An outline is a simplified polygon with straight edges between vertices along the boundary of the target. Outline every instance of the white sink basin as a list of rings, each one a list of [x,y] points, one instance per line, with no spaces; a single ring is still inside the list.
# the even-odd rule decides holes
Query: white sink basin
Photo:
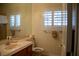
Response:
[[[7,46],[6,44],[4,49],[9,50],[9,49],[13,49],[19,45],[16,43],[12,43],[8,45]]]
[[[11,43],[17,43],[19,41],[17,40],[12,40]]]

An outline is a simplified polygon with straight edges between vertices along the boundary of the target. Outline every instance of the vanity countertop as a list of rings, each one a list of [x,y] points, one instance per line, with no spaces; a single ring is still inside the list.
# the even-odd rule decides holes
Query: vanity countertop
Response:
[[[1,56],[10,56],[18,52],[23,49],[28,47],[28,46],[32,45],[32,42],[30,41],[25,40],[28,38],[25,39],[17,40],[13,41],[15,42],[10,43],[10,45],[2,44],[0,46],[0,50]],[[4,39],[3,43],[5,41]]]

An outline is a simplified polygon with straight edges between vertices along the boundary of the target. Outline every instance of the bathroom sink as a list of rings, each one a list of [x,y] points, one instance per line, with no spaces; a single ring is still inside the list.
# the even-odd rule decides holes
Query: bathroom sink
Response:
[[[18,44],[16,43],[10,43],[9,45],[5,45],[5,48],[6,50],[13,49],[16,47],[17,47]]]
[[[18,44],[18,40],[10,40],[12,41],[8,42],[5,44],[4,45],[5,48],[3,49],[7,49],[6,50],[15,48]]]
[[[19,41],[17,40],[12,40],[11,43],[17,43]]]

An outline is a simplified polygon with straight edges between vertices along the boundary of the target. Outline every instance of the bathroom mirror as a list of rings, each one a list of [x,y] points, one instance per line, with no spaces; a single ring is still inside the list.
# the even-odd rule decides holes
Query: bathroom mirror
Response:
[[[13,36],[15,36],[15,32],[18,31],[20,31],[20,15],[11,15],[9,19],[7,21],[7,16],[1,15],[0,16],[0,39],[3,40],[1,39],[6,39],[8,35],[9,36],[15,37]]]

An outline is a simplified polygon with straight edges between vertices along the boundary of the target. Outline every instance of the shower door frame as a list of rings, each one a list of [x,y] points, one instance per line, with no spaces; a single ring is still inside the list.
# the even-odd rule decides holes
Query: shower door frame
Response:
[[[78,23],[79,23],[79,20],[78,19],[79,19],[78,15],[79,16],[79,11],[78,10],[79,10],[79,4],[76,3],[69,3],[69,4],[67,4],[67,11],[68,11],[68,26],[67,26],[67,48],[66,48],[66,54],[67,56],[71,56],[72,55],[72,56],[77,56],[79,54],[78,49],[79,49],[78,45],[79,46],[79,37],[78,37],[78,34],[79,34],[79,28],[78,27],[79,27],[79,24]],[[75,29],[75,35],[74,36],[75,38],[74,38],[74,48],[73,48],[74,49],[74,52],[71,51],[72,48],[72,30],[73,28],[72,28],[72,25],[73,25],[73,20],[74,18],[73,17],[75,17],[75,26],[74,29]],[[75,14],[75,15],[72,15]],[[75,13],[74,13],[75,12]]]

